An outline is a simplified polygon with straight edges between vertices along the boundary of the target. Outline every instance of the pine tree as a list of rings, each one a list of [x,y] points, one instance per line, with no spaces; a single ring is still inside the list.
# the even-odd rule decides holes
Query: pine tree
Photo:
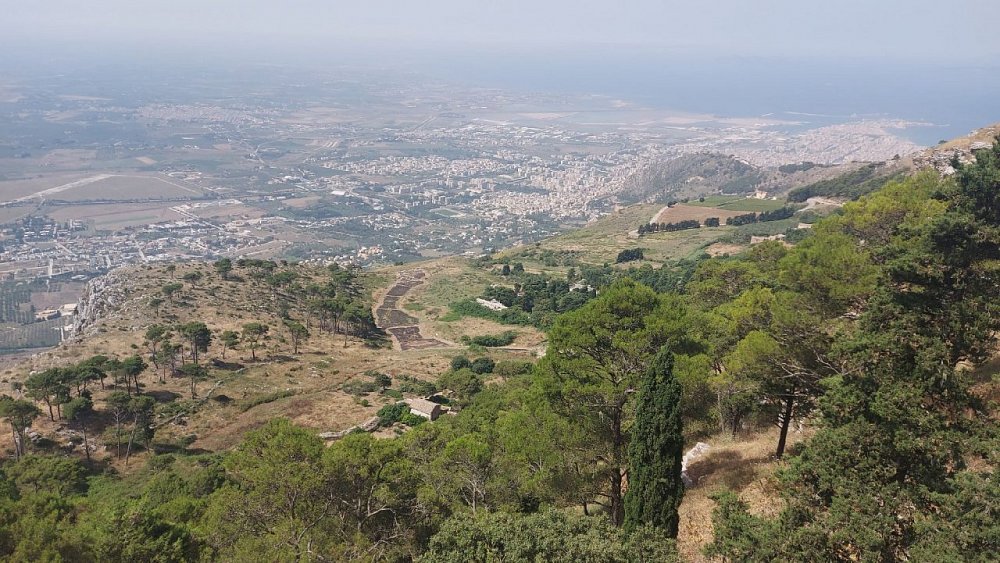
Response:
[[[1000,218],[995,211],[1000,186],[1000,142],[969,166],[959,168],[958,182],[942,181],[934,196],[948,207],[919,223],[894,225],[878,255],[888,257],[886,272],[852,334],[845,334],[837,344],[839,373],[823,382],[828,389],[819,402],[822,426],[780,475],[787,506],[777,518],[756,517],[734,494],[721,495],[714,520],[715,539],[705,554],[740,561],[804,560],[895,561],[995,561],[999,531],[995,516],[997,492],[995,472],[1000,432],[989,406],[973,391],[971,377],[964,365],[979,365],[991,356],[1000,324]]]
[[[667,347],[663,347],[652,361],[644,377],[638,400],[636,415],[628,450],[628,490],[625,496],[625,525],[629,530],[647,524],[663,529],[669,537],[676,538],[678,530],[678,510],[684,491],[681,475],[683,443],[680,400],[682,392],[681,386],[673,375],[673,357]]]
[[[556,411],[572,421],[589,437],[587,447],[592,458],[602,460],[593,478],[602,482],[604,506],[614,525],[624,524],[624,487],[628,464],[629,425],[643,376],[658,350],[667,342],[686,342],[685,319],[686,311],[677,299],[657,295],[652,289],[627,278],[612,284],[584,306],[559,317],[550,331],[548,351],[540,367],[539,388],[550,397]]]

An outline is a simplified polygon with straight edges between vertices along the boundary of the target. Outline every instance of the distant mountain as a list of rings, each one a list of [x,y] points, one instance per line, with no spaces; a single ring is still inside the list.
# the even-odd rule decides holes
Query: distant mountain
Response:
[[[664,161],[649,167],[641,174],[632,187],[622,194],[623,202],[634,203],[644,201],[662,201],[687,197],[695,197],[716,192],[735,193],[753,193],[758,185],[764,178],[764,171],[760,168],[731,156],[715,153],[698,153]]]
[[[718,153],[698,153],[664,161],[648,167],[636,180],[631,187],[623,192],[621,198],[624,203],[653,202],[664,202],[715,194],[775,196],[780,196],[795,188],[834,179],[846,173],[851,173],[864,168],[866,163],[856,162],[834,165],[805,162],[774,167],[759,167],[734,156]]]
[[[1000,123],[973,131],[965,136],[942,142],[935,146],[906,157],[899,157],[883,162],[869,163],[831,178],[824,179],[792,189],[788,194],[788,200],[795,202],[801,202],[813,197],[821,197],[847,199],[854,199],[878,189],[890,181],[896,180],[919,170],[933,168],[945,176],[954,173],[952,162],[956,159],[964,164],[974,160],[973,151],[988,148],[1000,132]]]

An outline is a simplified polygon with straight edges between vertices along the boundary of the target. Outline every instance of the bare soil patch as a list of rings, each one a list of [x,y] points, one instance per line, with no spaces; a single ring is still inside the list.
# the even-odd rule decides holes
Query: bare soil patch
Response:
[[[723,243],[716,243],[707,247],[704,251],[714,258],[715,257],[727,255],[733,255],[741,253],[746,247],[742,245]]]

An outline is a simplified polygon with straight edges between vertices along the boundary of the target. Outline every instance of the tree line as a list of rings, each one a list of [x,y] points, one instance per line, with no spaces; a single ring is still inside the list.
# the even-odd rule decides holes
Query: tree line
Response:
[[[700,228],[703,224],[706,227],[719,227],[721,223],[719,217],[710,217],[701,222],[693,219],[670,223],[659,223],[653,222],[640,225],[638,229],[639,236],[661,232],[673,232]],[[789,218],[794,215],[796,208],[791,206],[784,206],[778,209],[758,213],[754,212],[727,217],[724,225],[731,226],[738,226],[763,222],[777,221]]]

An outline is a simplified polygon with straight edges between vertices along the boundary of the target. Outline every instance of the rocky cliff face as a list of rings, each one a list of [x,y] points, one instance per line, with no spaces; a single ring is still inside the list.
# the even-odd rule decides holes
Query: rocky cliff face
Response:
[[[130,268],[126,267],[114,270],[100,277],[92,279],[86,286],[80,301],[77,315],[74,322],[73,336],[78,338],[92,335],[97,332],[97,326],[100,321],[116,315],[126,304],[130,300],[134,298],[129,289],[128,278],[135,273]]]

